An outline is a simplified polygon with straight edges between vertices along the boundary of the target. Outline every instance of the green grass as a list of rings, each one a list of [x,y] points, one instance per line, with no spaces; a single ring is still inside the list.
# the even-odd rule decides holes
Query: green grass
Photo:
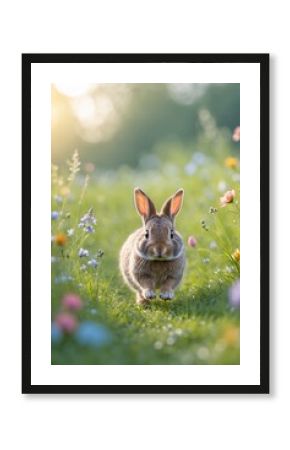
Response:
[[[224,147],[219,150],[215,159],[209,157],[198,166],[194,174],[188,175],[183,168],[192,156],[180,149],[167,158],[167,162],[157,169],[134,171],[124,167],[114,173],[97,173],[91,176],[88,186],[84,189],[84,176],[76,175],[74,180],[69,183],[70,195],[62,204],[56,204],[55,195],[64,192],[60,175],[54,176],[52,210],[61,212],[59,219],[52,221],[52,235],[74,228],[74,234],[62,248],[52,242],[52,255],[59,260],[52,263],[52,321],[61,309],[61,297],[68,292],[76,292],[83,299],[84,307],[77,315],[79,323],[89,320],[106,326],[111,334],[111,341],[97,347],[79,344],[74,333],[63,336],[61,341],[52,345],[52,364],[239,364],[240,357],[239,340],[239,311],[230,307],[228,301],[228,288],[239,276],[239,264],[230,256],[239,245],[239,193],[238,170],[225,168],[224,159],[229,153],[229,148]],[[135,305],[135,295],[125,286],[118,269],[118,255],[122,244],[129,234],[142,224],[134,208],[132,191],[134,186],[140,186],[154,201],[159,208],[167,197],[181,187],[186,191],[183,208],[177,219],[177,227],[186,242],[189,235],[194,235],[199,243],[193,249],[186,244],[187,263],[186,273],[173,301],[154,300],[146,308]],[[99,248],[105,252],[97,269],[80,270],[81,265],[89,258],[79,258],[77,250],[81,247],[88,249],[93,256]],[[80,219],[92,207],[98,220],[93,234],[87,234],[77,226]],[[221,181],[227,188],[236,189],[236,201],[223,208],[218,207],[221,194]],[[210,207],[215,207],[219,210],[213,214],[209,212]],[[207,230],[200,224],[204,220]],[[72,277],[68,281],[63,275]]]

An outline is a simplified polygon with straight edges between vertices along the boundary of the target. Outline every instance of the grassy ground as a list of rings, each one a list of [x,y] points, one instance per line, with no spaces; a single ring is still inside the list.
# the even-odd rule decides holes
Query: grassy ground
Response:
[[[125,168],[113,173],[91,174],[88,184],[83,171],[77,172],[77,160],[71,164],[72,180],[68,182],[53,170],[52,209],[58,216],[52,223],[52,318],[53,324],[63,310],[62,299],[65,294],[71,292],[80,296],[83,302],[82,310],[70,313],[78,322],[74,331],[61,334],[58,327],[54,329],[52,348],[52,364],[239,364],[239,310],[229,305],[228,289],[239,277],[239,262],[231,256],[239,246],[239,186],[238,167],[225,167],[224,161],[231,151],[231,147],[224,138],[217,149],[215,158],[194,153],[183,149],[175,149],[158,168],[135,171]],[[177,228],[183,236],[186,243],[187,265],[184,279],[173,301],[155,300],[146,308],[135,305],[135,295],[123,284],[118,267],[118,256],[121,245],[130,233],[142,224],[134,208],[132,191],[134,186],[139,186],[152,197],[158,206],[181,186],[185,189],[184,207],[177,219]],[[98,223],[91,234],[78,227],[80,219],[92,207]],[[235,201],[224,208],[220,207],[219,199],[227,189],[236,189]],[[186,242],[191,234],[197,239],[197,244],[193,249]],[[79,248],[89,250],[89,257],[78,257]],[[86,264],[94,255],[99,265],[95,268]],[[89,327],[81,337],[79,327],[84,324]],[[68,236],[70,228],[74,230],[72,236]]]

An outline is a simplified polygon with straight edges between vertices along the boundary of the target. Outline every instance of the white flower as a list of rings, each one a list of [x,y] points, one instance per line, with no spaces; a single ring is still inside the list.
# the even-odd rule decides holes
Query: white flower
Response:
[[[81,248],[80,249],[78,253],[78,256],[81,257],[88,257],[89,255],[89,251],[85,249]]]
[[[95,259],[94,258],[90,260],[89,260],[87,264],[87,265],[92,267],[95,268],[98,266],[99,262]]]

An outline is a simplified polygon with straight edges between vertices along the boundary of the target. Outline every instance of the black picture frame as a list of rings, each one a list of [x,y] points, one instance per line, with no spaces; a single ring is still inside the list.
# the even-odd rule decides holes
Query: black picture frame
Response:
[[[22,54],[22,61],[22,393],[42,393],[53,394],[57,393],[80,394],[224,394],[248,394],[269,393],[269,58],[269,54]],[[255,63],[260,65],[260,219],[260,258],[261,266],[260,277],[260,384],[256,385],[120,385],[31,385],[31,378],[31,65],[34,63],[150,63]]]

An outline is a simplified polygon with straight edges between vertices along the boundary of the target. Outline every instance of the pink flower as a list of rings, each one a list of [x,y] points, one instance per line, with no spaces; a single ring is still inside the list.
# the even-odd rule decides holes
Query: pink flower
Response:
[[[77,326],[77,322],[75,317],[72,314],[68,313],[59,313],[55,319],[56,324],[57,324],[62,331],[67,333],[71,333],[75,330]]]
[[[232,203],[235,197],[235,190],[229,190],[221,197],[220,198],[221,207],[225,207],[227,204]]]
[[[234,142],[239,142],[240,140],[240,126],[238,126],[234,129],[233,133],[232,138]]]
[[[197,241],[195,237],[194,236],[190,236],[189,235],[188,240],[187,242],[190,247],[195,247],[197,245]]]
[[[79,310],[82,308],[83,304],[81,298],[77,295],[73,293],[69,293],[65,295],[62,300],[62,304],[64,307],[65,308],[71,310]]]

